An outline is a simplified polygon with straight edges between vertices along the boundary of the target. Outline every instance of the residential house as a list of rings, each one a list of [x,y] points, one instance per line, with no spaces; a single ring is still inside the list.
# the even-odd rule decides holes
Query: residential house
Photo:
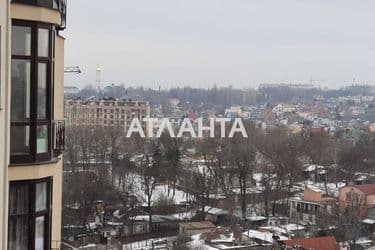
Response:
[[[355,185],[342,187],[339,191],[339,205],[341,209],[352,208],[357,208],[360,216],[375,219],[375,184],[364,184],[362,185]]]
[[[252,230],[248,230],[244,232],[243,231],[243,235],[247,236],[247,237],[261,246],[269,246],[273,244],[278,240],[288,240],[288,237],[265,231]]]
[[[242,233],[239,225],[235,225],[232,229],[224,227],[220,227],[216,228],[210,232],[202,234],[201,237],[208,246],[212,248],[219,249],[229,249],[240,250],[257,249],[258,244]]]
[[[281,103],[281,104],[276,105],[272,110],[272,112],[278,116],[279,116],[286,113],[295,113],[297,109],[296,108],[294,105]]]
[[[252,228],[255,229],[262,226],[265,226],[268,220],[267,221],[267,217],[261,216],[254,215],[246,217],[245,222],[246,220],[246,225],[248,228]]]
[[[309,164],[304,166],[304,178],[315,182],[324,182],[326,179],[327,181],[327,171],[326,167],[317,165],[311,165]]]
[[[316,215],[320,212],[325,211],[330,212],[332,208],[336,203],[336,199],[332,197],[327,196],[322,190],[315,188],[309,187],[305,187],[304,194],[303,198],[297,197],[291,199],[289,203],[290,211],[289,217],[295,222],[303,224],[316,224]]]
[[[192,235],[205,233],[209,232],[215,228],[215,226],[212,222],[208,221],[203,221],[199,222],[192,222],[180,223],[179,226],[179,234],[182,235],[190,236]]]
[[[208,206],[205,206],[204,210],[205,216],[205,220],[210,221],[213,223],[220,225],[222,225],[224,224],[228,221],[229,217],[229,212],[226,210],[219,208],[212,207]]]
[[[147,233],[151,231],[149,227],[149,215],[139,215],[125,221],[124,222],[124,229],[122,235],[126,236],[130,236],[135,235]],[[180,219],[171,215],[152,215],[152,230],[165,231],[169,231],[178,230],[179,226]]]
[[[299,250],[300,249],[319,250],[338,250],[340,249],[339,245],[336,240],[333,236],[327,236],[325,237],[305,238],[301,238],[297,239],[287,240],[283,242],[285,245],[287,250],[288,249],[296,249],[297,246]]]

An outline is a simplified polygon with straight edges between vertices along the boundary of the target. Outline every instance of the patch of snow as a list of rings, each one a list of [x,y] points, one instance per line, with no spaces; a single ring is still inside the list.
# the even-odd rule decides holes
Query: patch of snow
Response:
[[[125,243],[122,247],[122,250],[145,250],[158,249],[157,246],[160,245],[160,246],[165,244],[168,242],[172,242],[176,240],[176,237],[166,237],[162,238],[154,238],[141,241],[134,242],[126,244]],[[154,249],[153,247],[154,245]]]
[[[255,230],[249,230],[243,233],[243,235],[245,235],[252,239],[256,239],[261,240],[268,243],[274,243],[273,234],[274,233],[267,232],[263,232]],[[284,236],[279,236],[280,238],[280,240],[288,240],[288,238]]]
[[[188,243],[187,244],[190,249],[208,250],[219,250],[216,248],[214,248],[210,246],[206,245],[203,239],[200,239],[201,235],[202,234],[191,235],[192,241]]]
[[[362,220],[363,223],[368,224],[375,224],[375,220],[373,219],[365,218],[367,219]]]
[[[205,212],[209,214],[217,215],[221,215],[228,214],[228,211],[227,211],[223,209],[207,206],[205,206],[204,209]]]
[[[305,230],[305,227],[301,225],[295,224],[285,224],[287,225],[282,225],[279,227],[283,228],[289,232],[291,231],[304,230]]]

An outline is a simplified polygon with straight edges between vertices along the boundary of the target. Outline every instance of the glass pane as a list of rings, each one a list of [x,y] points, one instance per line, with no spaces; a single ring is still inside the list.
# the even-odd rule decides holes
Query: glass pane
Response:
[[[59,6],[57,2],[57,0],[53,0],[53,7],[52,8],[54,9],[58,9],[58,5]]]
[[[11,140],[10,144],[11,148],[11,154],[14,155],[20,155],[29,154],[30,152],[29,144],[30,136],[30,127],[28,126],[12,126],[11,129]]]
[[[39,216],[41,217],[37,217],[35,221],[35,250],[44,250],[44,240],[45,224],[45,220],[44,216]]]
[[[46,89],[47,83],[47,64],[45,63],[38,63],[38,112],[38,119],[46,119],[47,115],[46,114],[47,94],[47,87]]]
[[[40,183],[36,184],[36,198],[35,196],[36,202],[36,212],[46,210],[47,206],[47,183],[43,182],[45,183]]]
[[[30,115],[30,79],[31,81],[30,72],[30,61],[26,60],[19,60],[14,59],[12,62],[12,71],[11,76],[12,80],[11,93],[12,98],[11,99],[11,119],[13,122],[22,121],[29,119]]]
[[[48,57],[49,55],[49,30],[47,29],[38,28],[38,56],[41,57]]]
[[[10,185],[9,196],[9,216],[13,215],[26,214],[29,212],[29,194],[28,189],[29,191],[29,186],[26,184],[12,184]]]
[[[47,153],[48,151],[48,126],[46,125],[42,126],[38,126],[37,129],[37,153]]]
[[[8,249],[17,250],[27,250],[28,248],[28,218],[26,217],[20,217],[16,218],[10,218],[9,221],[9,232],[8,230],[9,236]]]
[[[12,26],[12,54],[15,55],[21,55],[30,56],[31,54],[31,29],[30,27],[18,26]]]

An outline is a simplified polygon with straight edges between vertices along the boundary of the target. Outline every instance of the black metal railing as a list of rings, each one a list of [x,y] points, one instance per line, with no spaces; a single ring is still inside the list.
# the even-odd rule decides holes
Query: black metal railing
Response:
[[[61,17],[61,24],[59,28],[59,30],[64,30],[66,27],[67,8],[67,0],[54,0],[56,3],[58,11],[59,10]]]
[[[57,29],[62,30],[66,28],[66,24],[67,6],[67,0],[11,0],[12,2],[17,3],[25,4],[43,7],[48,8],[55,9],[59,11],[61,16],[61,23],[59,27]]]
[[[52,132],[52,136],[53,150],[54,156],[58,156],[62,154],[64,150],[65,144],[65,121],[63,120],[55,120],[53,121]]]

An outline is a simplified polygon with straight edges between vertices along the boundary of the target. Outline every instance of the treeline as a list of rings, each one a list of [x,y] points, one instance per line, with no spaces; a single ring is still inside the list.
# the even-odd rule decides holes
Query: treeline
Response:
[[[198,110],[203,107],[207,109],[214,107],[223,108],[233,105],[250,105],[270,103],[276,104],[282,102],[292,103],[303,102],[311,102],[319,95],[327,98],[332,97],[344,96],[367,95],[375,94],[374,87],[366,85],[351,86],[335,90],[323,90],[316,88],[301,88],[294,86],[285,85],[273,86],[260,86],[258,90],[252,89],[238,89],[230,87],[223,87],[203,88],[181,87],[173,88],[166,90],[158,90],[140,87],[138,88],[129,87],[127,88],[123,85],[111,85],[104,88],[98,96],[105,97],[124,98],[138,100],[146,100],[153,104],[166,104],[172,98],[176,98],[180,100],[180,105],[184,108],[189,108],[194,110]],[[98,95],[93,86],[86,86],[77,94],[66,96],[69,98],[87,98]]]
[[[113,85],[105,87],[100,94],[103,97],[124,98],[138,100],[146,100],[153,104],[163,104],[172,98],[177,98],[182,106],[197,107],[205,106],[208,108],[214,106],[221,106],[226,107],[232,105],[251,105],[256,104],[256,91],[252,89],[243,90],[241,89],[235,89],[231,87],[215,87],[207,89],[187,87],[179,87],[166,90],[156,90],[142,87],[136,88],[130,87],[126,88],[120,85]],[[91,85],[84,88],[77,94],[75,96],[83,98],[87,98],[98,95],[96,91]]]
[[[316,88],[299,88],[291,87],[287,85],[281,85],[277,87],[262,87],[258,89],[257,102],[260,103],[271,103],[290,102],[294,103],[301,102],[312,102],[315,96],[319,95],[322,92]]]

